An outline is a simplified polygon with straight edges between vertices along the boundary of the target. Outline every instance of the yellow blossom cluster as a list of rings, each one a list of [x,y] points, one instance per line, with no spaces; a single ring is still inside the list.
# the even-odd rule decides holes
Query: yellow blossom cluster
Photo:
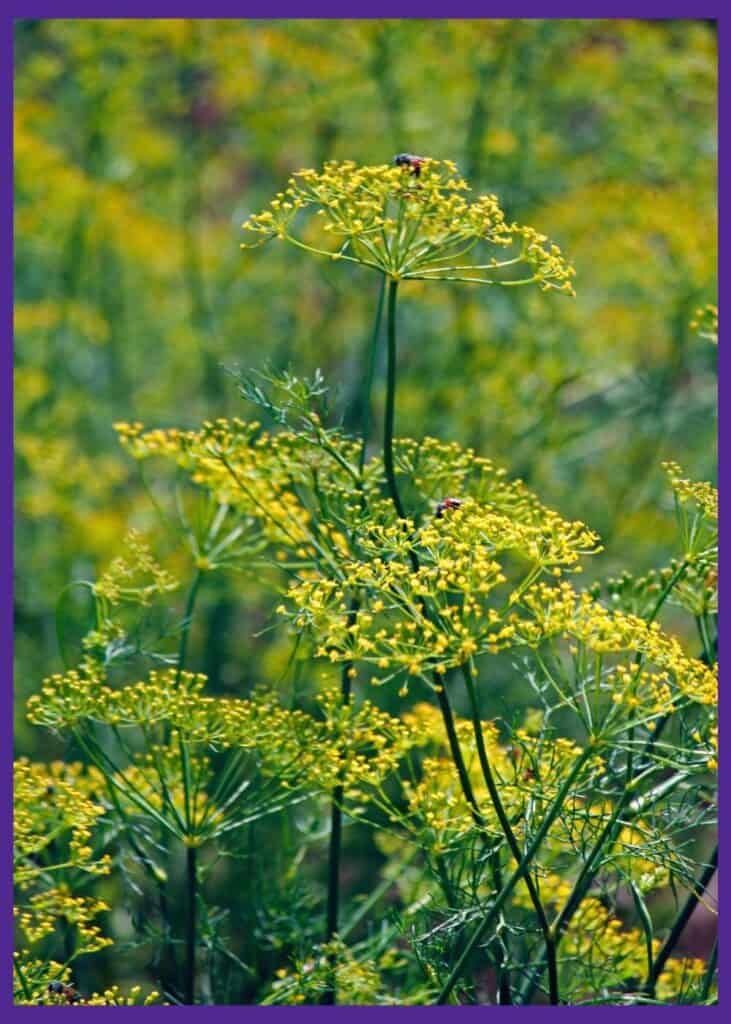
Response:
[[[694,504],[699,507],[705,517],[712,522],[718,522],[718,489],[708,482],[696,482],[683,477],[681,468],[676,462],[668,461],[663,463],[663,467],[667,473],[672,489],[678,500],[683,504]]]
[[[20,759],[14,763],[14,877],[18,898],[14,911],[15,920],[25,945],[33,946],[54,933],[62,921],[72,928],[76,938],[75,954],[94,952],[111,943],[104,937],[95,921],[99,914],[109,908],[103,901],[87,895],[74,896],[63,876],[70,873],[92,876],[107,875],[112,868],[108,855],[96,856],[91,845],[92,830],[105,809],[91,797],[99,790],[99,777],[78,763],[45,765]]]
[[[615,703],[642,710],[646,715],[671,713],[678,704],[689,701],[713,708],[717,701],[717,670],[686,654],[678,640],[664,632],[658,624],[627,613],[607,609],[587,593],[577,593],[566,580],[552,585],[542,581],[533,585],[522,597],[522,605],[531,612],[531,620],[522,619],[516,622],[516,633],[523,642],[537,648],[548,639],[563,637],[598,655],[632,653],[635,657],[632,662],[614,667],[608,685]],[[648,662],[660,671],[650,671],[643,666]],[[642,666],[637,661],[638,655],[642,660]]]
[[[264,538],[270,542],[301,553],[301,557],[311,556],[318,541],[311,528],[312,512],[297,495],[297,487],[303,484],[311,488],[313,476],[318,479],[329,497],[353,498],[355,469],[343,469],[342,464],[356,463],[356,446],[353,441],[341,440],[337,449],[337,459],[320,447],[306,443],[302,437],[284,431],[274,435],[259,432],[258,424],[233,419],[205,423],[200,431],[156,430],[145,432],[141,424],[115,424],[120,440],[135,458],[142,459],[157,455],[173,460],[195,483],[212,493],[219,503],[230,506],[259,525]]]
[[[581,555],[596,549],[596,536],[580,523],[565,522],[555,513],[526,504],[522,511],[516,506],[510,515],[466,497],[461,505],[440,518],[433,516],[418,529],[410,519],[385,525],[374,524],[358,539],[362,557],[340,562],[341,578],[302,573],[287,592],[296,628],[310,627],[319,639],[318,654],[333,661],[363,661],[388,672],[388,679],[399,673],[421,677],[432,671],[441,674],[482,654],[496,652],[513,644],[516,630],[507,613],[533,579],[546,570],[558,575],[575,567]],[[349,610],[347,592],[360,592],[365,600],[355,618]],[[509,587],[506,561],[523,567]],[[419,567],[414,571],[410,555],[418,555]],[[503,497],[521,498],[507,490]]]
[[[123,554],[114,559],[106,571],[93,586],[95,594],[113,606],[128,601],[143,605],[149,604],[155,596],[177,589],[178,583],[153,557],[149,547],[135,530],[130,530],[125,537],[123,543]]]
[[[673,957],[668,960],[664,970],[658,979],[656,987],[656,994],[658,999],[668,1002],[681,1002],[688,1003],[697,999],[702,989],[704,980],[708,970],[708,965],[704,960],[693,957]],[[707,997],[713,997],[717,995],[715,981],[710,987]]]
[[[147,995],[143,995],[140,985],[133,985],[125,995],[117,985],[113,985],[100,992],[94,992],[82,998],[81,1005],[88,1006],[147,1006],[160,1003],[160,994],[154,990],[150,991]]]
[[[141,424],[116,424],[122,442],[138,460],[157,455],[173,460],[196,483],[257,527],[263,540],[273,546],[280,561],[304,567],[308,563],[324,568],[328,578],[345,579],[342,559],[350,554],[371,559],[376,554],[399,553],[405,560],[412,545],[424,544],[426,558],[443,559],[445,574],[457,579],[469,544],[481,553],[513,551],[522,558],[556,574],[566,569],[577,570],[580,555],[599,550],[597,537],[581,523],[566,521],[540,503],[521,482],[508,480],[504,471],[469,449],[428,438],[418,443],[407,438],[396,442],[395,455],[399,471],[410,476],[419,516],[428,516],[432,529],[423,528],[423,536],[410,536],[396,520],[392,505],[379,495],[385,477],[381,457],[370,459],[361,475],[358,465],[361,445],[336,432],[322,433],[313,439],[286,431],[259,434],[257,425],[234,419],[206,423],[199,432],[144,430]],[[466,497],[459,514],[435,520],[437,501],[450,493]],[[489,587],[485,573],[475,586]],[[481,574],[479,564],[470,569],[472,576]],[[456,555],[453,572],[446,565]]]
[[[517,285],[535,282],[544,289],[556,289],[574,295],[572,280],[575,272],[556,245],[530,227],[507,222],[496,195],[483,195],[471,202],[463,194],[471,191],[451,160],[422,159],[417,167],[405,165],[359,166],[352,161],[328,162],[320,172],[310,169],[297,172],[264,212],[251,215],[242,227],[259,236],[256,245],[273,238],[284,239],[308,251],[368,266],[396,280],[464,280],[487,284]],[[305,210],[315,213],[316,222],[308,221],[300,229],[298,214]],[[469,257],[479,242],[486,247],[485,256]]]
[[[41,764],[22,758],[14,763],[14,786],[15,808],[14,824],[15,880],[18,885],[26,886],[44,874],[41,859],[52,844],[58,853],[59,843],[63,842],[69,867],[92,874],[107,874],[110,866],[109,857],[94,858],[89,843],[92,830],[104,808],[92,798],[99,792],[100,780],[96,773],[77,762]]]
[[[207,696],[204,676],[175,670],[151,671],[146,680],[116,689],[106,684],[101,669],[91,675],[74,670],[47,679],[40,694],[32,696],[27,707],[30,720],[36,724],[57,728],[77,727],[91,721],[117,727],[136,726],[148,731],[164,725],[185,743],[213,750],[237,750],[253,752],[263,773],[287,789],[304,786],[311,790],[328,792],[336,785],[343,785],[346,795],[359,796],[363,787],[376,787],[393,770],[414,741],[408,726],[364,700],[356,706],[343,705],[338,696],[329,690],[318,695],[319,713],[281,707],[271,694],[261,691],[248,700]],[[138,806],[141,797],[154,809],[162,809],[161,789],[167,790],[174,809],[182,805],[182,767],[178,745],[163,749],[155,744],[116,777],[115,784],[121,793],[130,793]],[[206,757],[196,755],[188,766],[195,776],[201,805],[187,808],[189,820],[202,815],[209,823],[215,820],[216,810],[206,802],[204,788],[210,777]]]
[[[361,799],[371,790],[378,789],[386,778],[397,769],[402,758],[413,747],[416,737],[409,725],[379,709],[368,700],[345,704],[337,690],[329,689],[318,696],[320,715],[317,730],[313,736],[314,744],[307,749],[303,748],[298,758],[299,767],[307,773],[309,783],[328,793],[337,785],[343,786],[344,795],[352,799]]]
[[[16,951],[15,956],[16,976],[23,977],[14,990],[14,1001],[15,1005],[76,1006],[147,1006],[161,1002],[160,994],[154,990],[143,996],[140,985],[133,985],[125,995],[116,984],[100,992],[84,993],[73,985],[70,969],[56,962],[22,958]]]

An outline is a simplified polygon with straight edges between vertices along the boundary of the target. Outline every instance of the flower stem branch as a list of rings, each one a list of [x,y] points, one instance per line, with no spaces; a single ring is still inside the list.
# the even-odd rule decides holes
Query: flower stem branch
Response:
[[[185,960],[184,1003],[188,1005],[195,1005],[195,989],[196,971],[195,958],[196,936],[197,872],[197,848],[189,845],[186,849],[186,888],[187,894],[185,940]]]
[[[386,286],[386,277],[382,276],[379,292],[377,308],[372,333],[369,341],[367,363],[361,402],[362,406],[361,446],[359,461],[359,472],[362,479],[364,469],[370,432],[371,418],[371,396],[375,370],[378,337],[380,333]]]
[[[573,786],[591,752],[590,748],[585,748],[577,758],[570,773],[564,781],[545,816],[542,823],[526,850],[515,870],[493,901],[488,912],[475,930],[450,974],[436,1001],[439,1006],[446,1003],[468,960],[486,932],[496,920],[500,911],[520,879],[524,877],[536,853],[542,844],[553,823],[562,810],[565,799]]]
[[[388,489],[398,516],[401,520],[406,518],[395,477],[393,453],[393,446],[395,411],[396,375],[396,309],[398,286],[398,280],[391,279],[388,286],[387,329],[388,346],[387,353],[387,386],[384,422],[384,464]]]
[[[478,757],[489,796],[514,859],[520,864],[523,854],[503,806],[486,751],[480,719],[479,710],[474,684],[467,666],[463,664],[462,671],[470,702],[474,734],[478,753]],[[549,997],[551,1005],[557,1005],[559,1001],[559,992],[555,938],[548,921],[546,913],[531,874],[527,870],[524,880],[544,938],[545,952],[549,974]]]

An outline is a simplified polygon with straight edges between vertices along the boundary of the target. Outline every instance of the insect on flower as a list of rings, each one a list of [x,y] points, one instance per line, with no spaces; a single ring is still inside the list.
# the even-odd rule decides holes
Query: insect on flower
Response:
[[[420,177],[421,167],[425,162],[426,158],[412,154],[402,153],[395,156],[393,162],[397,166],[402,166],[410,168],[412,175],[416,177]]]
[[[451,497],[447,497],[439,502],[436,507],[435,514],[435,518],[442,518],[444,512],[448,510],[460,508],[464,504],[462,500]]]
[[[69,985],[58,981],[51,981],[48,985],[48,990],[51,994],[63,996],[70,1005],[81,1001],[81,997],[73,985]]]

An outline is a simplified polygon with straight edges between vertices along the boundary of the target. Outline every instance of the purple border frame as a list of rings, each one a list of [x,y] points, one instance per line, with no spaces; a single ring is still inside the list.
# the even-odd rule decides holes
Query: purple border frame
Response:
[[[81,0],[59,3],[43,0],[10,3],[10,10],[0,15],[0,104],[3,109],[0,223],[5,272],[0,275],[0,305],[5,338],[0,354],[0,493],[2,500],[0,547],[0,653],[5,669],[0,710],[0,753],[3,763],[0,775],[0,820],[7,824],[0,852],[0,1010],[27,1020],[30,1014],[47,1012],[47,1008],[17,1007],[12,1006],[11,847],[12,794],[12,606],[13,522],[12,455],[12,280],[10,270],[13,264],[12,167],[13,21],[20,18],[197,18],[403,19],[443,19],[448,8],[450,19],[508,18],[627,19],[711,18],[718,21],[720,59],[721,37],[720,3],[703,3],[701,11],[679,1],[602,4],[598,9],[574,2],[539,3],[522,0],[485,5],[473,0],[452,0],[448,7],[437,0],[421,0],[420,4],[374,0],[353,0],[346,6],[337,0],[313,0],[309,3],[275,0],[239,4],[226,0],[209,0],[205,5],[186,0],[175,3],[152,0],[102,4]],[[218,1020],[231,1020],[241,1011],[270,1020],[290,1013],[312,1021],[339,1013],[355,1014],[359,1021],[396,1013],[413,1017],[426,1011],[432,1019],[449,1017],[453,1024],[468,1014],[485,1013],[485,1007],[270,1007],[204,1006],[126,1008],[127,1013],[141,1013],[148,1022],[153,1015],[169,1017],[171,1012],[215,1015]],[[699,1007],[668,1006],[604,1007],[510,1007],[510,1015],[537,1012],[564,1016],[584,1011],[595,1019],[625,1008],[659,1022],[659,1015],[687,1016]],[[725,493],[723,450],[724,429],[731,446],[731,422],[719,402],[719,489]],[[723,117],[725,75],[719,74],[719,117]],[[719,349],[719,383],[726,374],[723,344]],[[121,1008],[99,1007],[82,1011],[113,1014]],[[725,758],[721,758],[720,790],[724,791]],[[723,238],[723,225],[719,175],[719,224]],[[77,1014],[79,1009],[58,1007],[53,1012]],[[721,572],[722,597],[731,587]],[[707,1014],[718,1015],[721,1006],[703,1008]],[[723,965],[723,942],[719,970]],[[719,250],[719,272],[723,272]]]

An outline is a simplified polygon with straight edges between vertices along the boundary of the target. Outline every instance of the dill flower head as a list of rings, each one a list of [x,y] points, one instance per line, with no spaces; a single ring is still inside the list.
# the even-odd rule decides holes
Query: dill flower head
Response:
[[[461,178],[453,161],[425,159],[421,163],[417,177],[407,165],[359,166],[352,161],[327,162],[321,171],[301,170],[291,177],[285,190],[277,194],[266,211],[250,216],[242,228],[259,236],[255,242],[242,244],[245,249],[277,237],[313,253],[368,266],[396,280],[456,280],[508,286],[535,283],[545,290],[554,289],[573,295],[572,279],[575,272],[558,247],[531,227],[507,222],[496,196],[491,194],[468,201],[469,185]],[[316,223],[302,220],[301,212],[314,212]]]
[[[718,520],[718,491],[713,485],[707,482],[693,481],[684,477],[681,468],[677,462],[667,461],[661,464],[667,475],[676,499],[681,505],[695,506],[708,523],[716,524]]]

